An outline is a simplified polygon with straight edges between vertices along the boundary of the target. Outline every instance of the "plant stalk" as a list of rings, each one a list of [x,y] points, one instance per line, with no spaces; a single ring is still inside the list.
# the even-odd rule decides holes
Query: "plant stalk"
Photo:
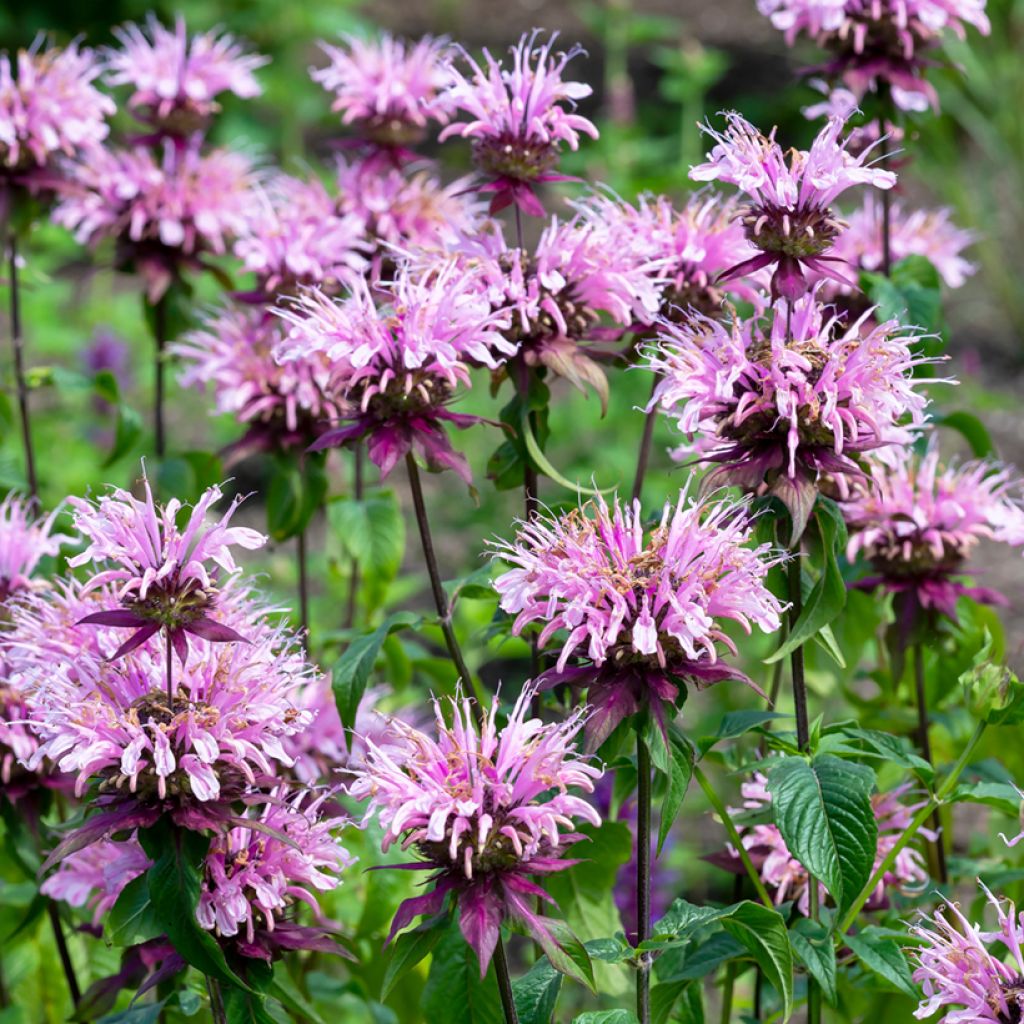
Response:
[[[59,957],[73,1005],[76,1011],[81,1000],[81,992],[70,954],[56,902],[47,899],[47,911]]]
[[[309,650],[309,591],[306,531],[304,527],[296,536],[296,550],[298,565],[298,590],[300,627],[302,634],[304,647]]]
[[[657,408],[652,406],[645,414],[644,426],[640,444],[631,496],[633,503],[642,497],[643,486],[649,461],[653,437],[653,433],[657,415]],[[653,402],[658,383],[658,376],[654,375],[651,391],[651,402]]]
[[[344,627],[349,630],[355,624],[360,580],[360,572],[358,559],[352,558],[351,563],[347,604],[344,622]],[[357,443],[353,452],[353,497],[355,501],[362,502],[364,495],[363,468],[363,447],[362,443]]]
[[[173,652],[170,627],[165,628],[165,685],[168,704],[168,710],[173,714]]]
[[[153,306],[153,324],[155,347],[154,377],[155,381],[154,416],[155,451],[158,459],[163,459],[166,452],[165,403],[166,394],[165,368],[165,355],[167,324],[167,312],[166,295],[162,295]]]
[[[214,1024],[227,1024],[227,1018],[220,990],[219,984],[216,979],[206,975],[205,980]]]
[[[518,1019],[503,939],[499,937],[493,958],[497,982],[506,1024],[518,1024]]]
[[[934,769],[934,764],[929,735],[929,721],[925,680],[923,644],[916,642],[913,649],[915,692],[918,721],[918,745],[922,756]],[[937,808],[932,818],[932,827],[937,834],[934,842],[931,846],[934,853],[939,882],[943,885],[948,885],[949,878],[940,812]]]
[[[637,728],[637,769],[638,777],[637,800],[637,946],[651,937],[651,805],[652,771],[650,751]],[[651,964],[648,952],[641,952],[638,959],[636,990],[637,1017],[640,1024],[650,1024],[650,978]]]
[[[19,413],[25,460],[26,478],[31,499],[38,503],[38,483],[31,429],[28,387],[26,377],[17,262],[17,240],[15,230],[8,224],[9,315],[11,340],[14,362]]]

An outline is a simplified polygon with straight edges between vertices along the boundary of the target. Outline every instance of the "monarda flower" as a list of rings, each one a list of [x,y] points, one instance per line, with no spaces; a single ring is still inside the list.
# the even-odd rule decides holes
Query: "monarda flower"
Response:
[[[938,447],[933,439],[923,458],[904,448],[872,463],[869,478],[856,485],[841,507],[850,529],[848,558],[865,557],[875,573],[857,585],[866,588],[881,587],[903,598],[900,602],[909,626],[921,610],[932,610],[956,619],[956,600],[965,595],[984,602],[1006,604],[1005,597],[990,589],[971,586],[964,578],[970,556],[981,541],[989,540],[1018,547],[1024,545],[1024,483],[1011,469],[988,460],[974,460],[942,467]]]
[[[913,377],[913,367],[929,362],[911,349],[918,336],[893,321],[875,325],[868,310],[855,323],[845,325],[811,294],[791,305],[782,299],[775,304],[766,327],[763,317],[724,323],[696,314],[683,324],[664,323],[659,344],[646,348],[650,367],[662,378],[650,403],[668,412],[691,440],[699,434],[701,439],[680,449],[681,458],[695,452],[701,459],[719,464],[708,477],[705,486],[736,485],[756,495],[775,495],[789,509],[793,522],[793,542],[802,535],[823,476],[863,476],[856,458],[860,453],[888,445],[908,443],[923,421],[928,399],[917,388],[925,379]]]
[[[106,121],[116,110],[113,101],[97,89],[94,83],[103,69],[94,52],[73,42],[68,47],[43,49],[45,38],[39,35],[29,50],[20,50],[14,60],[6,53],[0,55],[0,185],[21,185],[35,193],[50,191],[62,184],[64,175],[55,164],[60,157],[74,157],[85,150],[99,147],[109,132]]]
[[[457,135],[471,140],[475,166],[490,180],[481,190],[493,193],[492,214],[514,204],[530,215],[543,216],[545,210],[533,190],[540,183],[567,179],[555,171],[563,144],[576,151],[581,133],[597,139],[599,133],[591,121],[574,112],[576,102],[592,94],[591,86],[562,79],[568,61],[583,52],[578,46],[562,53],[551,53],[556,37],[537,47],[538,30],[523,36],[512,49],[512,69],[507,69],[485,49],[483,66],[460,49],[469,73],[465,73],[453,62],[449,66],[452,83],[440,99],[456,111],[467,114],[470,120],[453,122],[442,130],[440,140]]]
[[[926,52],[940,45],[943,33],[949,31],[963,39],[970,24],[986,35],[991,29],[985,11],[986,0],[812,0],[758,0],[758,9],[784,34],[791,45],[800,34],[811,37],[830,53],[831,59],[821,70],[831,76],[839,75],[859,99],[869,92],[888,91],[897,107],[918,112],[938,103],[935,89],[924,79],[924,71],[932,62]]]
[[[919,943],[908,952],[917,965],[912,978],[922,987],[923,997],[914,1015],[917,1019],[930,1019],[940,1012],[939,1024],[1017,1024],[1024,1013],[1024,922],[1012,902],[998,899],[982,885],[998,917],[998,929],[990,932],[968,920],[955,903],[948,902],[929,919],[910,929]]]
[[[331,109],[341,114],[342,123],[356,133],[361,140],[397,159],[412,156],[411,149],[425,138],[431,121],[443,124],[447,121],[447,102],[439,95],[449,83],[449,75],[443,58],[449,43],[444,39],[425,37],[413,44],[384,33],[372,41],[346,34],[340,47],[322,42],[320,46],[329,59],[328,66],[310,71],[312,79],[335,96]]]
[[[314,290],[304,294],[289,308],[278,311],[291,327],[277,357],[283,362],[321,352],[331,366],[323,384],[333,400],[348,407],[342,425],[327,431],[313,445],[314,451],[366,439],[369,456],[385,477],[410,451],[420,456],[430,470],[453,469],[469,483],[470,471],[465,459],[452,448],[444,428],[449,424],[463,429],[481,420],[448,410],[459,386],[470,386],[469,362],[495,367],[510,347],[500,332],[509,324],[504,313],[494,311],[478,290],[475,279],[452,262],[428,276],[415,277],[403,268],[388,287],[383,306],[377,306],[366,282],[360,281],[349,298],[339,303]]]
[[[179,15],[172,30],[164,26],[151,13],[144,28],[132,23],[112,30],[121,48],[107,50],[108,81],[111,85],[132,87],[129,106],[156,134],[186,138],[207,128],[210,118],[220,109],[215,97],[227,91],[245,99],[257,96],[263,91],[252,72],[269,62],[269,58],[248,53],[232,35],[215,31],[189,36],[184,19]]]
[[[722,627],[727,619],[749,631],[753,623],[769,634],[779,628],[782,607],[766,586],[767,572],[782,559],[768,544],[749,548],[752,527],[745,502],[693,500],[685,490],[665,505],[658,526],[646,531],[639,501],[625,507],[617,501],[610,507],[602,497],[559,517],[536,516],[521,525],[514,541],[494,543],[497,556],[514,567],[493,582],[503,610],[516,616],[512,627],[516,635],[535,622],[542,627],[537,639],[539,649],[558,647],[557,665],[540,679],[543,688],[563,683],[589,688],[590,715],[586,728],[588,749],[595,750],[622,720],[648,706],[664,733],[666,706],[672,714],[683,683],[704,687],[726,679],[739,679],[758,689],[754,683],[719,657],[722,648],[735,656],[736,648]]]
[[[897,178],[892,172],[866,164],[867,150],[854,157],[840,138],[846,123],[841,117],[831,117],[807,151],[793,150],[787,155],[775,140],[775,130],[767,138],[736,112],[728,112],[724,134],[705,124],[704,131],[717,142],[704,163],[691,168],[690,177],[699,181],[720,180],[734,185],[749,198],[740,215],[748,239],[760,253],[728,270],[720,280],[747,275],[763,268],[774,267],[771,285],[773,299],[796,300],[808,290],[806,275],[810,272],[855,285],[842,260],[831,251],[843,225],[831,208],[836,198],[852,186],[867,184],[883,189],[893,188]]]
[[[115,263],[119,269],[140,272],[146,281],[149,301],[156,302],[185,269],[204,269],[204,254],[224,254],[235,237],[244,234],[252,211],[253,176],[250,161],[240,153],[217,149],[203,154],[195,144],[180,149],[167,140],[158,152],[139,147],[129,150],[94,149],[75,166],[70,177],[73,186],[54,211],[53,220],[73,232],[79,243],[95,245],[108,237],[116,242]]]
[[[32,575],[43,558],[57,556],[62,546],[74,540],[71,536],[53,532],[54,523],[61,509],[55,510],[45,517],[34,517],[31,512],[31,503],[10,493],[0,503],[0,605],[5,604],[14,595],[30,587]]]
[[[336,294],[351,286],[355,279],[365,273],[368,262],[363,252],[365,223],[359,215],[338,213],[336,200],[318,180],[303,180],[279,173],[252,198],[249,220],[234,246],[234,253],[257,279],[255,298],[264,298],[271,303],[276,295],[296,293],[300,287],[316,286],[330,294]]]
[[[119,487],[95,502],[73,497],[69,499],[76,527],[88,541],[86,549],[68,561],[72,568],[90,564],[94,572],[86,590],[111,584],[116,587],[120,608],[89,614],[82,623],[134,630],[112,657],[116,659],[141,646],[162,629],[183,662],[187,655],[189,634],[212,643],[236,642],[245,639],[217,617],[219,575],[239,572],[230,548],[238,546],[251,551],[263,545],[267,538],[252,529],[228,525],[242,499],[236,496],[225,514],[215,521],[207,521],[208,512],[223,496],[219,487],[207,488],[188,516],[184,528],[179,528],[178,517],[183,505],[175,498],[159,509],[155,504],[148,478],[143,474],[143,501]]]
[[[322,379],[331,365],[321,352],[298,353],[282,364],[273,357],[284,339],[281,321],[258,306],[230,306],[216,310],[205,324],[168,348],[183,364],[178,380],[183,387],[211,388],[216,413],[233,415],[247,430],[245,437],[229,449],[234,460],[254,451],[305,450],[342,412],[342,407],[324,393]]]
[[[333,890],[341,884],[341,872],[356,861],[333,835],[345,819],[327,815],[328,790],[312,797],[304,790],[293,796],[280,787],[262,810],[254,809],[228,831],[215,835],[205,860],[203,881],[195,916],[202,927],[214,933],[221,942],[230,942],[240,955],[269,961],[277,954],[298,948],[350,955],[327,934],[334,928],[322,918],[316,894]],[[296,924],[294,907],[304,902],[319,921],[319,927]]]
[[[357,769],[348,793],[357,800],[368,799],[367,819],[375,815],[385,831],[383,849],[397,842],[420,858],[405,867],[431,872],[428,892],[403,902],[394,918],[389,941],[417,917],[439,914],[451,896],[463,936],[478,956],[482,975],[486,972],[506,918],[519,919],[556,966],[567,960],[545,918],[537,913],[537,900],[552,900],[530,876],[543,876],[572,866],[577,861],[565,859],[566,850],[583,837],[575,832],[574,818],[598,825],[601,818],[590,802],[570,791],[591,792],[602,770],[577,754],[573,741],[585,718],[580,709],[561,722],[546,723],[528,716],[534,690],[529,686],[521,693],[503,730],[496,727],[497,702],[492,707],[478,731],[468,700],[449,700],[452,724],[445,723],[441,701],[435,701],[437,739],[397,720],[392,723],[402,750],[400,754],[368,741],[364,766]]]
[[[776,904],[793,901],[804,916],[810,915],[810,889],[807,869],[791,855],[778,828],[770,823],[740,825],[741,840],[766,887],[771,890]],[[919,850],[907,847],[898,854],[892,867],[879,882],[864,905],[868,911],[890,907],[892,894],[920,895],[929,883],[929,877],[923,856]],[[901,801],[910,788],[908,784],[871,798],[878,831],[877,846],[873,870],[878,867],[911,823],[914,815],[925,803],[907,805]],[[757,772],[752,780],[742,783],[743,809],[729,809],[732,815],[760,815],[770,812],[771,799],[764,776]],[[725,863],[732,869],[742,873],[738,854],[730,848]],[[929,829],[920,829],[920,836],[932,842],[937,835]],[[823,906],[827,898],[827,891],[819,881],[819,901]]]

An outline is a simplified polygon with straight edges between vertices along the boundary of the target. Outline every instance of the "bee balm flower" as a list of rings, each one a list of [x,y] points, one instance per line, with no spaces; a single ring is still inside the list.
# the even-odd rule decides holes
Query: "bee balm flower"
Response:
[[[514,567],[494,580],[502,609],[516,616],[512,630],[518,635],[529,623],[541,624],[537,647],[559,646],[557,666],[541,678],[543,687],[564,683],[589,687],[588,748],[595,749],[623,719],[648,705],[665,731],[664,706],[674,704],[684,679],[703,687],[732,677],[757,686],[719,658],[721,649],[737,653],[723,628],[724,619],[734,621],[749,631],[752,623],[769,633],[779,629],[781,605],[766,587],[767,572],[781,560],[768,544],[748,548],[752,529],[745,504],[726,500],[697,502],[681,491],[676,501],[666,503],[658,527],[645,532],[640,504],[610,506],[601,497],[560,517],[536,516],[521,525],[515,541],[493,544],[499,556]]]
[[[440,913],[450,893],[455,896],[462,933],[478,956],[483,976],[499,939],[502,922],[509,917],[518,918],[555,963],[565,959],[554,935],[536,909],[537,898],[551,900],[529,876],[550,874],[575,864],[563,855],[581,837],[573,831],[575,818],[597,825],[601,819],[590,803],[570,790],[591,792],[602,771],[577,754],[572,743],[584,720],[580,710],[561,722],[545,723],[528,717],[533,690],[528,686],[518,699],[504,729],[497,729],[497,703],[491,708],[480,730],[476,729],[468,700],[451,700],[452,725],[445,723],[441,702],[435,701],[437,739],[395,719],[393,726],[401,752],[367,741],[364,764],[355,770],[349,793],[355,799],[368,799],[367,817],[376,816],[385,831],[384,850],[395,842],[414,849],[421,859],[407,866],[432,872],[430,892],[405,901],[396,912],[389,941],[415,918]]]

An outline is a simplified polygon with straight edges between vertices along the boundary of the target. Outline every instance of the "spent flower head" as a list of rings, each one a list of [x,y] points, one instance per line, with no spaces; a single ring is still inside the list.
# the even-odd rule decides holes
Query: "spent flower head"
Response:
[[[807,151],[792,150],[787,154],[775,140],[775,130],[767,137],[736,112],[727,112],[724,133],[704,124],[703,129],[716,143],[705,162],[691,168],[690,177],[699,181],[723,181],[734,185],[747,197],[740,217],[748,239],[760,253],[725,272],[723,279],[747,275],[763,268],[774,267],[771,285],[773,299],[781,297],[793,301],[808,291],[808,271],[847,283],[851,280],[842,260],[831,251],[843,225],[832,209],[835,199],[850,188],[864,183],[884,190],[894,187],[896,174],[866,162],[867,150],[854,157],[841,137],[846,125],[843,117],[831,117]]]
[[[592,803],[572,791],[591,792],[602,770],[578,754],[573,743],[586,715],[579,709],[560,722],[545,723],[529,716],[534,689],[526,686],[502,729],[497,726],[498,705],[494,702],[480,726],[475,726],[470,701],[457,698],[446,701],[453,721],[446,723],[442,701],[435,701],[436,737],[394,719],[395,740],[389,749],[367,740],[364,762],[348,790],[353,799],[368,800],[367,818],[375,816],[385,831],[383,849],[398,841],[404,849],[413,848],[420,859],[408,866],[431,872],[429,892],[403,902],[393,920],[390,939],[417,917],[441,913],[450,894],[454,897],[462,933],[477,954],[483,976],[498,941],[503,920],[518,918],[556,964],[566,958],[547,922],[537,911],[537,900],[552,900],[529,876],[546,875],[573,866],[564,853],[582,837],[576,831],[576,820],[601,824]]]
[[[454,121],[441,131],[441,140],[457,135],[471,140],[475,166],[490,180],[482,189],[493,193],[492,214],[514,203],[526,213],[543,216],[543,207],[533,191],[540,182],[565,180],[556,170],[563,144],[576,151],[581,133],[597,139],[598,132],[593,123],[575,111],[576,102],[592,94],[591,86],[562,78],[568,62],[583,51],[577,46],[566,52],[553,52],[556,34],[538,46],[539,29],[524,35],[511,50],[512,66],[507,68],[484,49],[482,65],[460,48],[461,62],[452,61],[448,68],[452,83],[441,98],[447,109],[467,115],[469,120]]]
[[[588,748],[595,749],[623,719],[648,705],[665,731],[664,703],[673,708],[682,682],[691,681],[699,687],[732,678],[756,685],[719,657],[722,651],[737,653],[723,626],[730,620],[749,632],[753,623],[767,633],[779,628],[782,607],[766,586],[766,575],[781,558],[768,544],[749,547],[752,529],[747,503],[727,499],[695,500],[683,489],[676,500],[666,502],[657,526],[646,529],[639,502],[627,506],[616,500],[610,507],[602,496],[562,516],[537,515],[521,525],[515,540],[493,543],[497,556],[514,567],[494,580],[502,610],[515,615],[512,632],[519,634],[530,624],[539,624],[538,648],[558,647],[557,666],[542,677],[542,686],[564,683],[589,687]]]

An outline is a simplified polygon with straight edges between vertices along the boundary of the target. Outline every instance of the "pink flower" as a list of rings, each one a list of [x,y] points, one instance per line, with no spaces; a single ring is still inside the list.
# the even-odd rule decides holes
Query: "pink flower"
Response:
[[[364,140],[399,156],[424,138],[431,119],[443,124],[447,121],[447,102],[439,96],[449,82],[449,75],[443,60],[448,41],[427,36],[414,43],[409,43],[383,32],[377,39],[366,40],[350,34],[343,37],[343,45],[318,44],[330,60],[326,68],[310,70],[312,79],[336,95],[331,109],[341,114],[342,123],[350,127]]]
[[[506,917],[519,918],[555,964],[565,960],[557,940],[535,907],[538,898],[551,902],[544,890],[527,876],[561,871],[576,862],[564,859],[565,850],[582,837],[575,832],[574,818],[598,825],[601,819],[590,803],[570,790],[592,791],[603,771],[578,755],[572,743],[585,718],[579,709],[561,722],[546,723],[527,717],[534,691],[529,685],[520,695],[503,730],[496,727],[497,703],[492,705],[480,730],[474,725],[469,700],[448,700],[453,720],[451,726],[445,723],[441,701],[435,701],[437,739],[396,720],[392,723],[403,751],[398,755],[368,740],[364,767],[357,769],[348,793],[357,800],[369,800],[366,818],[375,816],[385,831],[383,850],[400,841],[403,850],[413,846],[420,859],[410,866],[431,872],[429,893],[405,901],[397,911],[388,941],[417,917],[440,913],[450,892],[455,895],[462,933],[479,958],[482,976],[486,971]]]
[[[879,585],[898,594],[905,594],[922,609],[933,609],[956,619],[956,600],[964,593],[984,602],[1006,603],[995,591],[967,586],[962,580],[968,560],[979,542],[986,539],[1017,547],[1024,546],[1024,483],[1011,469],[985,459],[941,467],[938,446],[933,438],[923,459],[904,449],[871,464],[870,479],[856,486],[841,507],[851,530],[847,557],[866,556],[876,574],[859,585],[867,587]]]
[[[543,216],[543,208],[532,191],[538,182],[564,180],[555,171],[563,144],[576,151],[581,133],[597,139],[598,131],[590,121],[574,112],[576,101],[591,95],[590,85],[563,80],[563,73],[568,62],[583,51],[578,47],[562,53],[551,53],[557,33],[541,46],[536,46],[539,30],[524,35],[511,51],[513,59],[512,68],[508,70],[485,49],[483,67],[460,48],[459,52],[468,67],[468,76],[453,63],[448,67],[452,82],[441,101],[470,118],[452,123],[442,130],[440,140],[455,136],[472,139],[474,164],[492,181],[483,189],[494,193],[490,211],[494,213],[514,203],[527,213]]]
[[[71,854],[61,860],[57,870],[43,881],[39,891],[50,898],[63,901],[75,907],[90,907],[93,911],[92,924],[100,927],[125,887],[148,870],[151,862],[134,836],[125,841],[101,840]]]
[[[220,110],[215,98],[226,91],[246,99],[258,96],[263,91],[252,72],[269,62],[269,58],[246,53],[242,45],[231,35],[217,30],[189,36],[184,19],[179,15],[172,30],[161,25],[151,13],[144,28],[134,23],[112,30],[122,48],[107,50],[108,80],[114,86],[128,85],[133,89],[128,105],[160,133],[184,137],[204,128],[212,114]]]
[[[339,418],[343,409],[324,392],[322,385],[330,364],[321,352],[311,351],[280,363],[273,356],[285,337],[280,320],[259,307],[230,306],[216,311],[202,328],[189,333],[168,349],[185,364],[178,378],[183,387],[212,388],[216,413],[230,414],[249,428],[245,438],[236,446],[240,455],[255,450],[305,449],[323,431],[325,422]]]
[[[0,503],[0,603],[5,603],[13,595],[31,586],[31,577],[42,558],[57,556],[62,546],[74,540],[72,536],[52,532],[55,520],[62,510],[58,508],[44,518],[33,518],[30,511],[31,503],[9,493]]]
[[[194,144],[181,149],[167,139],[158,158],[152,150],[139,147],[125,151],[98,149],[90,152],[71,172],[72,188],[55,210],[52,219],[75,234],[77,241],[94,245],[109,237],[117,243],[115,260],[119,268],[139,271],[146,279],[151,302],[159,298],[184,267],[203,269],[203,253],[223,254],[233,238],[245,232],[251,212],[253,179],[250,161],[240,153],[217,149],[203,155]]]
[[[749,198],[741,217],[748,239],[761,253],[731,268],[722,279],[745,275],[773,265],[772,296],[794,301],[807,291],[806,271],[812,271],[848,284],[849,278],[833,265],[841,261],[830,251],[842,226],[830,208],[837,197],[854,185],[869,184],[882,189],[893,188],[897,177],[891,172],[865,164],[867,150],[854,157],[840,138],[846,124],[842,117],[831,117],[808,151],[790,151],[789,158],[776,141],[774,129],[767,138],[738,113],[726,113],[727,127],[723,134],[706,125],[703,130],[717,142],[705,162],[691,168],[690,177],[699,181],[717,180],[733,184]]]
[[[926,923],[915,926],[910,930],[921,943],[909,952],[918,965],[912,977],[923,988],[923,998],[914,1016],[919,1019],[931,1018],[942,1010],[941,1024],[1006,1024],[1019,1017],[1024,1000],[1024,927],[1012,902],[999,900],[983,885],[981,886],[998,915],[998,930],[986,933],[980,925],[971,923],[961,912],[957,904],[948,902]]]
[[[772,891],[776,904],[793,901],[804,916],[810,914],[810,893],[807,870],[793,857],[777,827],[772,822],[740,826],[741,841],[759,872],[766,887]],[[891,870],[886,873],[865,904],[867,910],[883,909],[890,905],[890,892],[919,896],[930,880],[921,851],[907,847],[899,853]],[[923,802],[908,806],[900,800],[911,789],[909,783],[883,794],[873,795],[872,803],[878,828],[877,846],[873,870],[878,867],[909,825],[915,812],[923,806]],[[770,812],[771,800],[764,775],[756,772],[752,780],[742,783],[743,809],[730,809],[731,814]],[[934,841],[936,834],[923,828],[920,832],[923,838]],[[819,899],[823,905],[828,893],[819,881]],[[730,847],[729,855],[738,862],[738,855]]]
[[[253,199],[245,227],[234,245],[234,253],[242,261],[244,269],[257,275],[259,293],[270,298],[277,294],[294,293],[301,286],[315,285],[330,293],[336,293],[352,286],[355,279],[365,273],[368,263],[363,251],[364,220],[357,215],[338,213],[336,200],[319,181],[298,179],[279,173]]]
[[[977,233],[957,227],[951,220],[951,212],[948,208],[907,210],[898,202],[890,207],[890,250],[893,263],[913,255],[925,257],[933,264],[946,285],[951,288],[960,288],[977,268],[963,257],[962,251],[977,240]],[[861,207],[846,218],[847,226],[837,239],[833,252],[855,268],[876,272],[882,268],[882,223],[881,204],[869,195]],[[838,285],[837,291],[848,292],[849,287]]]
[[[453,413],[446,408],[460,386],[470,386],[469,361],[494,367],[511,348],[500,333],[508,321],[479,294],[473,275],[450,263],[425,276],[415,276],[402,267],[387,289],[387,303],[378,308],[366,282],[360,281],[349,298],[337,303],[316,290],[305,293],[289,308],[277,310],[291,327],[277,357],[284,363],[320,352],[331,366],[323,385],[333,399],[348,406],[347,423],[322,435],[313,447],[317,450],[368,438],[368,454],[385,477],[407,453],[416,452],[431,470],[451,468],[469,482],[469,465],[451,447],[444,429],[447,423],[462,428],[478,422],[478,418]]]
[[[64,177],[55,165],[57,157],[73,157],[85,150],[98,148],[108,134],[106,119],[114,114],[116,108],[112,100],[99,91],[94,84],[102,69],[93,51],[80,47],[76,40],[64,48],[43,49],[44,37],[39,35],[29,50],[20,50],[14,62],[7,54],[0,54],[0,176],[26,185],[34,191],[54,187]]]
[[[696,314],[685,324],[663,324],[660,344],[646,349],[650,367],[662,378],[651,401],[672,415],[686,436],[704,435],[697,449],[704,459],[721,464],[708,478],[707,485],[734,484],[754,493],[777,495],[789,509],[794,523],[794,540],[802,534],[822,475],[862,475],[852,455],[889,445],[907,443],[923,421],[928,398],[917,389],[925,380],[913,377],[913,367],[930,362],[911,350],[917,336],[894,321],[873,325],[870,310],[846,327],[810,294],[789,308],[783,299],[776,303],[767,327],[762,318],[735,320],[729,325]]]
[[[203,885],[195,915],[200,925],[222,940],[232,939],[240,955],[270,960],[275,951],[307,948],[346,953],[324,935],[325,928],[296,925],[292,908],[303,902],[321,919],[316,893],[331,891],[341,885],[340,873],[356,861],[332,834],[344,821],[325,815],[325,802],[331,794],[327,791],[310,799],[304,790],[292,797],[281,787],[261,812],[250,811],[253,825],[239,825],[215,836],[205,860]]]
[[[516,616],[512,631],[518,635],[531,623],[541,624],[537,647],[545,650],[554,640],[560,651],[555,669],[542,677],[543,687],[565,682],[588,687],[592,714],[587,723],[588,749],[595,749],[622,720],[648,703],[664,730],[664,701],[672,705],[679,693],[677,683],[687,678],[702,687],[726,679],[740,679],[757,688],[744,674],[720,661],[720,649],[737,653],[723,626],[725,620],[736,622],[749,632],[753,623],[767,633],[779,629],[781,606],[765,585],[766,574],[781,558],[766,544],[748,548],[752,529],[746,504],[727,500],[695,501],[684,490],[664,507],[658,526],[646,532],[640,504],[608,506],[602,497],[560,517],[537,516],[522,524],[514,542],[499,541],[493,545],[499,557],[514,567],[493,582],[503,610]],[[581,667],[569,667],[570,657],[582,659]]]
[[[924,70],[931,62],[922,53],[941,44],[943,32],[950,31],[963,39],[970,24],[986,35],[990,31],[984,0],[758,0],[758,8],[792,44],[799,34],[808,35],[833,54],[824,71],[840,75],[857,97],[888,87],[895,102],[901,109],[919,111],[938,103],[934,89],[923,77]]]
[[[121,608],[88,615],[83,623],[136,630],[112,657],[116,659],[145,643],[163,629],[183,662],[188,650],[187,634],[215,643],[243,640],[234,629],[210,617],[217,609],[217,585],[220,573],[231,575],[239,571],[230,549],[236,545],[251,551],[263,545],[267,538],[252,529],[228,525],[242,499],[237,496],[225,514],[216,522],[207,522],[207,512],[223,497],[219,486],[207,489],[193,508],[183,529],[177,523],[183,505],[174,498],[158,510],[143,466],[143,501],[120,488],[94,502],[75,497],[70,498],[75,524],[88,542],[86,549],[68,561],[72,569],[91,563],[94,573],[86,590],[115,584]]]

